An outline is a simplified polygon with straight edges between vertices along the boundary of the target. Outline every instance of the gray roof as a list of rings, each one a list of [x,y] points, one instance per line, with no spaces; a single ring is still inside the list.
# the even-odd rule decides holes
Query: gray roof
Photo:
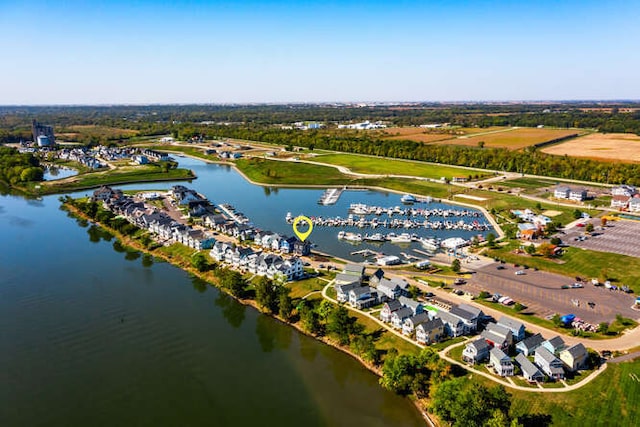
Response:
[[[510,360],[510,359],[501,349],[497,347],[493,347],[490,351],[490,355],[499,360],[502,360],[506,358]]]
[[[463,310],[472,314],[476,317],[480,317],[484,314],[482,310],[474,306],[467,304],[459,304],[458,307]]]
[[[403,290],[408,288],[409,286],[408,282],[405,280],[401,278],[391,278],[390,281],[399,286]]]
[[[557,360],[558,360],[553,353],[552,353],[547,349],[544,347],[539,347],[536,351],[535,353],[548,363],[550,364]]]
[[[394,315],[398,316],[401,319],[405,319],[413,315],[413,311],[408,307],[404,307],[399,309],[394,312]]]
[[[425,312],[412,316],[406,320],[412,322],[414,326],[419,325],[417,324],[423,323],[429,320],[429,318],[428,313]]]
[[[461,319],[453,315],[446,311],[438,311],[437,315],[436,316],[441,319],[445,323],[453,324],[456,325],[462,323],[463,323]]]
[[[552,345],[555,349],[563,347],[565,344],[563,340],[560,336],[556,336],[546,341]]]
[[[389,308],[390,311],[392,312],[402,308],[402,304],[397,300],[391,300],[386,303]]]
[[[511,318],[504,316],[503,316],[498,320],[498,325],[501,325],[506,327],[513,331],[514,330],[518,330],[523,327],[525,327],[523,323]]]
[[[372,288],[368,286],[357,286],[350,289],[349,292],[354,292],[358,297],[364,294],[371,294],[371,293],[376,291],[375,288]]]
[[[360,287],[359,284],[355,283],[351,283],[347,284],[343,284],[341,285],[337,284],[333,286],[336,290],[346,294],[347,293],[353,289]]]
[[[536,334],[524,339],[519,345],[524,347],[528,349],[532,349],[541,345],[544,340],[544,339],[540,333]]]
[[[583,355],[586,353],[586,349],[582,343],[578,343],[564,350],[563,353],[568,352],[574,359]]]
[[[345,274],[357,275],[359,276],[363,274],[364,270],[365,267],[361,264],[346,264],[343,270],[344,275]]]
[[[449,311],[450,314],[458,317],[464,320],[465,321],[471,321],[475,318],[478,317],[473,314],[463,309],[458,306],[453,306]]]
[[[335,278],[336,283],[337,282],[350,283],[354,283],[359,285],[360,281],[358,277],[351,275],[340,273],[338,273]]]
[[[377,288],[382,289],[387,289],[392,292],[398,287],[398,285],[387,279],[383,277],[384,278],[381,278],[377,285]]]
[[[505,326],[491,322],[487,324],[485,331],[487,331],[499,336],[504,336],[502,337],[508,338],[509,334],[513,335],[512,334],[511,330]]]
[[[542,374],[536,365],[531,362],[525,355],[521,353],[516,356],[515,361],[520,365],[521,369],[526,376],[531,378],[532,377],[542,375]]]
[[[402,296],[401,295],[398,299],[404,306],[411,307],[414,311],[421,303],[412,299]]]
[[[466,346],[470,346],[475,347],[475,348],[478,354],[479,353],[490,347],[489,345],[484,338],[479,338],[475,340],[466,344]]]
[[[424,331],[429,331],[437,328],[444,327],[442,320],[438,318],[433,318],[435,319],[425,321],[420,323],[419,325],[416,325],[416,327],[422,325],[422,329],[426,330]]]

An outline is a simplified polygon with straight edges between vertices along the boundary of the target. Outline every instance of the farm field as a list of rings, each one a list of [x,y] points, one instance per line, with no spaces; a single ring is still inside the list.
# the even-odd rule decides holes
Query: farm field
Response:
[[[640,136],[632,134],[617,133],[609,134],[595,133],[542,149],[543,152],[555,155],[566,155],[574,157],[581,157],[604,161],[640,162]]]
[[[461,134],[466,135],[472,134],[505,130],[509,128],[498,127],[480,128],[450,128],[428,129],[417,127],[398,127],[385,130],[383,139],[396,140],[408,140],[427,143],[455,138]]]
[[[451,179],[455,176],[469,176],[467,175],[489,176],[490,174],[476,169],[438,165],[415,161],[396,160],[385,158],[346,154],[331,154],[318,156],[310,160],[317,162],[347,167],[352,171],[358,173],[372,174],[413,176],[425,178],[438,179],[442,177]]]
[[[78,138],[85,137],[104,138],[109,140],[122,138],[124,139],[136,136],[140,133],[136,130],[118,128],[106,126],[88,125],[75,125],[73,126],[65,127],[57,134],[57,138],[64,140],[77,140]]]
[[[517,150],[540,143],[584,132],[576,129],[518,128],[513,128],[508,130],[472,136],[461,136],[454,139],[436,142],[440,144],[448,144],[470,146],[478,146],[479,142],[483,141],[488,148],[506,148],[512,150]]]

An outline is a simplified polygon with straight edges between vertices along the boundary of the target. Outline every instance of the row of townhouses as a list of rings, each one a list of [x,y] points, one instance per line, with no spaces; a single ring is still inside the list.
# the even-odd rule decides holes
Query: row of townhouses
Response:
[[[580,188],[574,188],[566,186],[559,186],[554,188],[554,197],[558,199],[566,199],[579,202],[583,201],[587,199],[587,190]]]
[[[478,339],[466,344],[462,354],[463,360],[471,365],[488,361],[488,365],[500,376],[513,376],[515,363],[520,367],[524,379],[530,382],[544,381],[545,376],[552,380],[559,380],[564,378],[566,370],[572,372],[585,367],[588,355],[586,349],[581,343],[567,347],[561,337],[557,336],[546,341],[539,333],[525,338],[525,326],[520,322],[503,316],[497,323],[489,323]],[[517,356],[513,359],[507,354],[514,348]]]
[[[302,260],[296,256],[283,257],[277,254],[256,251],[252,248],[239,246],[218,241],[214,245],[210,252],[210,256],[218,262],[223,262],[245,271],[262,276],[266,276],[271,279],[276,279],[280,278],[289,281],[298,280],[305,276]]]

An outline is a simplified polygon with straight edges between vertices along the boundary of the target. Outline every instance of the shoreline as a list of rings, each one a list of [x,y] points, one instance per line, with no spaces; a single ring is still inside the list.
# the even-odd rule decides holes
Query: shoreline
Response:
[[[177,265],[170,256],[160,253],[155,253],[142,246],[139,242],[87,216],[75,207],[64,202],[62,205],[74,217],[83,219],[102,228],[110,233],[123,245],[161,260],[191,275],[195,276],[204,281],[209,285],[215,287],[218,292],[223,292],[230,297],[239,303],[245,306],[250,306],[260,313],[295,329],[299,332],[309,337],[325,344],[348,355],[358,361],[360,365],[380,378],[382,377],[382,372],[380,368],[363,360],[360,356],[351,351],[348,347],[342,346],[325,336],[318,336],[311,334],[306,331],[297,323],[288,322],[275,314],[271,314],[264,311],[259,307],[256,301],[249,299],[239,298],[233,295],[205,274],[192,267]],[[425,409],[420,406],[419,401],[406,397],[416,408],[428,426],[434,427],[439,425],[430,418]]]

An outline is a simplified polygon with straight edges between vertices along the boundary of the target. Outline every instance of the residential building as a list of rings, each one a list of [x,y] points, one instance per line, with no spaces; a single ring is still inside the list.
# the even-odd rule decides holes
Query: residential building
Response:
[[[423,305],[419,302],[409,298],[402,296],[401,295],[398,299],[405,307],[409,307],[412,311],[412,315],[418,314],[424,311],[424,309]]]
[[[628,208],[629,212],[640,212],[640,197],[634,197],[629,200]]]
[[[476,331],[480,320],[485,314],[481,310],[468,304],[462,304],[452,307],[449,311],[449,313],[460,318],[464,324],[464,334],[472,333]]]
[[[355,284],[360,285],[361,283],[361,278],[352,275],[348,275],[343,273],[338,273],[335,278],[335,284],[343,285],[344,284]]]
[[[569,195],[569,199],[575,201],[584,201],[587,197],[587,191],[584,189],[571,189]]]
[[[360,283],[355,283],[339,284],[337,283],[333,286],[337,294],[337,300],[342,303],[349,301],[349,292],[353,289],[360,287]]]
[[[379,301],[378,294],[375,288],[372,288],[368,286],[359,286],[361,287],[352,288],[349,292],[349,304],[354,307],[361,309],[367,308],[372,306],[378,304]]]
[[[404,320],[403,325],[403,334],[408,336],[412,335],[414,331],[416,326],[421,323],[425,322],[429,320],[429,316],[426,312],[422,312]]]
[[[401,295],[401,290],[399,286],[395,283],[383,277],[378,282],[376,286],[382,298],[386,300],[391,300],[395,299]]]
[[[515,358],[515,362],[519,365],[522,372],[522,376],[529,382],[540,382],[544,380],[544,376],[540,369],[527,358],[523,353],[519,353]]]
[[[491,348],[484,338],[479,338],[475,340],[467,343],[463,351],[462,355],[462,359],[466,362],[473,365],[474,364],[482,362],[488,358],[490,349]]]
[[[564,374],[563,363],[551,352],[545,347],[541,346],[535,351],[534,358],[534,362],[542,371],[545,374],[550,378],[554,380],[564,379]]]
[[[525,356],[529,356],[533,355],[535,351],[544,341],[544,339],[540,333],[538,333],[529,337],[528,337],[521,341],[516,344],[516,352],[524,354]]]
[[[613,208],[617,208],[622,209],[627,208],[628,205],[631,198],[630,196],[620,195],[614,195],[612,197],[610,206]]]
[[[565,349],[560,352],[559,357],[569,371],[575,371],[585,367],[587,362],[588,356],[587,350],[581,342],[570,347]]]
[[[521,322],[503,315],[499,320],[497,324],[507,327],[512,333],[513,341],[518,342],[525,338],[525,325]]]
[[[559,186],[554,189],[554,196],[555,198],[564,199],[568,199],[571,190],[569,187],[563,186]]]
[[[619,186],[611,188],[611,192],[612,196],[624,196],[628,198],[634,196],[637,192],[637,191],[636,187],[627,185],[621,185]]]
[[[513,339],[511,330],[504,326],[493,323],[489,323],[481,335],[488,343],[491,347],[497,347],[503,350],[507,350],[511,344],[512,346]]]
[[[382,308],[380,313],[380,317],[383,322],[390,322],[392,313],[404,306],[397,300],[390,300],[384,304]]]
[[[513,376],[514,372],[513,364],[510,357],[505,354],[502,350],[494,346],[489,352],[489,356],[490,364],[498,375],[505,377],[509,376]]]
[[[556,336],[552,338],[545,341],[540,345],[545,348],[549,351],[555,355],[560,354],[558,353],[566,347],[566,346],[564,342],[560,336]]]
[[[419,343],[425,344],[429,344],[440,341],[444,335],[444,325],[441,319],[435,318],[430,320],[420,323],[415,327],[416,339]]]
[[[364,275],[365,269],[364,265],[360,264],[346,264],[342,272],[343,273],[349,275],[356,276],[361,279]]]
[[[445,332],[448,336],[455,337],[460,336],[464,334],[464,322],[457,316],[453,315],[446,311],[439,311],[436,316],[441,319],[444,325]]]
[[[397,329],[401,329],[403,324],[406,319],[414,315],[414,314],[411,308],[405,306],[393,312],[391,316],[391,323],[393,327]]]

